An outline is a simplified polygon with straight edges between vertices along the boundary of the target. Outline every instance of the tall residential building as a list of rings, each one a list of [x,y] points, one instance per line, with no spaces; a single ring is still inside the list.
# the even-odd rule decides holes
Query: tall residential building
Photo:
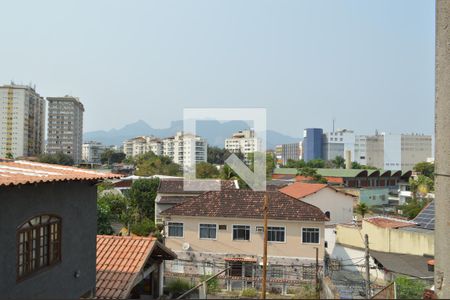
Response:
[[[189,166],[189,165],[201,162],[207,162],[207,143],[205,139],[199,136],[194,135],[189,133],[177,132],[175,136],[166,138],[162,142],[163,146],[162,153],[165,155],[170,157],[177,164]]]
[[[278,166],[279,165],[286,165],[288,160],[299,160],[300,158],[301,152],[300,154],[301,146],[300,148],[301,143],[292,143],[288,144],[285,144],[277,145],[275,149],[275,154]]]
[[[233,134],[232,137],[225,139],[225,149],[232,153],[237,153],[241,152],[244,156],[246,161],[250,153],[261,151],[262,148],[261,139],[256,137],[254,130],[248,129],[250,130],[244,130]]]
[[[45,100],[31,86],[17,85],[13,84],[0,86],[0,157],[5,157],[10,154],[14,157],[29,156],[35,156],[40,154],[44,151],[45,121]]]
[[[82,158],[82,145],[83,121],[84,105],[75,97],[67,95],[63,97],[47,97],[48,105],[48,124],[47,147],[47,153],[51,154],[55,154],[60,152],[68,155],[72,157],[75,163],[81,162]]]
[[[163,155],[163,145],[160,139],[153,136],[140,136],[123,142],[123,150],[127,157],[131,157],[135,156],[149,152],[153,152],[156,155]]]
[[[314,159],[323,159],[323,129],[317,128],[308,128],[304,130],[304,137],[302,146],[303,152],[303,159],[307,162]]]
[[[88,163],[101,163],[101,157],[102,153],[108,148],[106,146],[99,142],[94,141],[90,141],[82,144],[82,161]]]
[[[351,159],[362,165],[367,165],[366,155],[367,136],[363,135],[356,135],[355,137],[354,158]]]
[[[410,134],[392,134],[382,133],[367,137],[366,148],[366,155],[367,165],[373,166],[379,168],[389,170],[412,170],[415,164],[419,162],[426,161],[432,154],[432,137],[428,135]]]

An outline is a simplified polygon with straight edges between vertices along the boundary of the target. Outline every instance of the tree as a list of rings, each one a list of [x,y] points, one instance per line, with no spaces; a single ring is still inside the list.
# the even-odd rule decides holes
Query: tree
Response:
[[[227,149],[221,148],[214,146],[208,146],[207,151],[207,162],[211,164],[215,164],[222,165],[226,162],[224,161],[232,154]],[[244,155],[240,152],[234,154],[237,155],[239,159],[243,160],[244,159]]]
[[[126,156],[125,153],[121,152],[117,152],[111,149],[106,149],[101,155],[101,156],[100,160],[102,164],[106,164],[110,165],[116,163],[122,163],[124,160]]]
[[[356,207],[356,212],[361,215],[362,219],[364,219],[365,215],[370,211],[368,206],[367,205],[367,204],[360,202]]]
[[[231,167],[226,164],[225,164],[221,170],[220,173],[220,178],[224,180],[237,180],[239,185],[240,189],[248,189],[249,187],[246,183],[246,182],[241,179],[234,171]]]
[[[345,159],[341,156],[336,156],[335,159],[332,160],[332,163],[335,168],[345,168]]]
[[[328,182],[326,178],[319,174],[316,169],[309,167],[303,167],[305,168],[298,169],[296,176],[297,175],[299,175],[304,177],[309,178],[318,183],[322,183],[325,184]]]
[[[113,233],[113,228],[112,230],[111,224],[112,218],[109,203],[103,199],[98,199],[97,204],[97,234],[104,234],[109,235]]]
[[[295,168],[297,169],[304,168],[306,165],[305,161],[303,159],[301,160],[296,160],[288,159],[286,164],[285,167],[288,168]]]
[[[14,157],[12,153],[11,152],[7,152],[5,156],[6,159],[14,159]]]
[[[196,164],[196,177],[199,178],[218,178],[220,174],[219,170],[213,165],[210,163],[205,162],[201,162]]]
[[[362,165],[357,162],[352,162],[352,169],[378,169],[375,167],[366,165]]]
[[[54,164],[65,165],[70,166],[74,164],[74,161],[72,157],[68,155],[61,152],[59,152],[55,154],[43,154],[38,156],[38,161],[44,163]]]
[[[266,178],[271,178],[271,176],[275,167],[275,162],[274,157],[272,153],[266,152]],[[250,166],[248,166],[253,172],[254,168],[254,158],[255,154],[253,153],[249,153],[247,156],[248,164]]]
[[[147,237],[148,236],[152,233],[156,231],[156,228],[154,223],[152,219],[146,218],[144,218],[140,220],[139,221],[132,224],[130,228],[132,233],[136,235],[141,236]]]
[[[136,165],[136,170],[135,174],[139,176],[163,175],[176,176],[181,175],[181,166],[173,162],[169,157],[165,156],[157,156],[152,152],[148,152],[138,156],[132,160],[133,164]]]
[[[395,280],[397,292],[397,299],[422,299],[423,293],[428,284],[424,280],[409,278],[405,276],[398,276]]]
[[[416,179],[411,178],[409,179],[409,183],[412,199],[417,199],[417,198],[421,199],[425,198],[430,191],[434,190],[434,183],[432,179],[428,177],[423,175],[419,175]]]
[[[314,168],[324,168],[325,166],[325,161],[321,159],[315,159],[308,161],[306,164],[307,167]]]
[[[129,193],[132,203],[137,209],[141,219],[146,218],[155,219],[155,199],[157,194],[157,190],[159,185],[159,178],[153,178],[151,179],[139,179],[133,182]]]
[[[431,179],[434,179],[434,163],[424,162],[418,162],[413,168],[414,171]]]

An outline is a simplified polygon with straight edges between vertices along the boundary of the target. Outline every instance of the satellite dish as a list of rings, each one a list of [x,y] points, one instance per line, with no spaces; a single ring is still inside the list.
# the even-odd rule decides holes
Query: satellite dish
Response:
[[[182,249],[185,251],[189,250],[190,246],[190,244],[186,242],[182,244]]]

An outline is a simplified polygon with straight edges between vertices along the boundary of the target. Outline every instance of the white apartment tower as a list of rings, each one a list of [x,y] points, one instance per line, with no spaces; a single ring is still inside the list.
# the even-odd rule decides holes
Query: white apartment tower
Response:
[[[232,153],[236,153],[240,152],[243,153],[246,160],[248,159],[248,154],[256,152],[261,151],[262,147],[261,143],[261,139],[257,138],[255,134],[254,130],[244,130],[233,134],[231,138],[225,139],[225,149]]]
[[[163,139],[163,154],[171,158],[174,162],[183,166],[188,166],[201,162],[207,162],[207,143],[205,139],[199,136],[194,135],[189,133],[178,132],[175,136]]]
[[[47,153],[51,154],[55,154],[60,152],[68,155],[72,157],[75,163],[80,163],[82,159],[82,145],[83,119],[84,107],[78,98],[67,95],[63,97],[47,97],[48,105],[48,124],[47,147]]]
[[[0,157],[14,156],[14,158],[25,156],[36,156],[40,154],[44,151],[45,120],[45,100],[31,86],[17,85],[13,84],[0,86]]]
[[[163,155],[163,146],[161,140],[155,137],[151,136],[140,136],[129,140],[124,141],[123,146],[123,150],[127,157],[131,157],[135,156],[149,152],[153,152],[156,155]]]
[[[107,148],[102,143],[94,141],[90,141],[82,144],[82,161],[86,163],[100,163],[101,161],[101,156],[103,153]]]

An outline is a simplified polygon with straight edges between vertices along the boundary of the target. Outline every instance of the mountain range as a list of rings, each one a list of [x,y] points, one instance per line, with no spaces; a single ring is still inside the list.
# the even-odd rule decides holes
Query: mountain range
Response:
[[[119,129],[104,130],[87,132],[84,133],[84,141],[95,141],[100,142],[106,145],[121,145],[123,141],[137,136],[150,135],[162,138],[175,135],[179,131],[183,131],[183,120],[173,121],[168,128],[160,129],[153,128],[144,121],[140,120],[136,122],[126,125]],[[249,125],[244,121],[235,121],[221,122],[214,120],[197,121],[196,126],[197,134],[205,138],[209,145],[217,146],[223,148],[225,139],[229,137],[234,133],[240,130],[248,129]],[[272,130],[267,130],[267,149],[274,149],[276,145],[280,144],[293,143],[299,142],[301,140]]]

